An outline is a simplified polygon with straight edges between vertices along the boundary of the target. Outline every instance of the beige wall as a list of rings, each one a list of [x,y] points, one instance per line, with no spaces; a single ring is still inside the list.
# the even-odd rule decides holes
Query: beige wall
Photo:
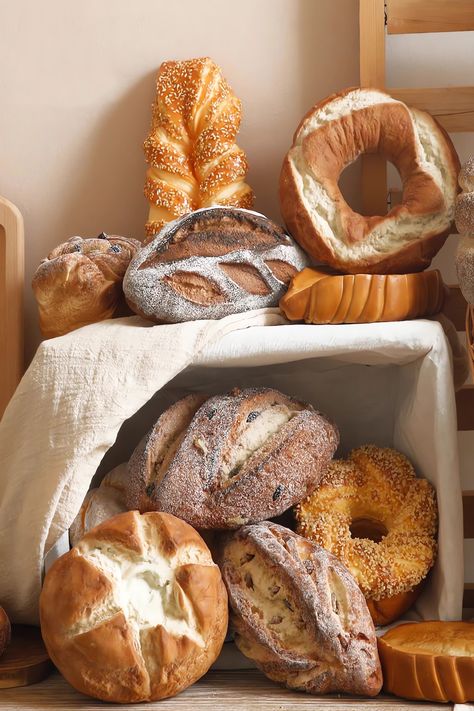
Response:
[[[29,284],[35,267],[53,246],[74,234],[93,235],[103,231],[141,237],[147,211],[142,192],[145,165],[141,145],[148,129],[155,74],[162,60],[210,55],[218,62],[245,107],[239,143],[246,149],[252,167],[249,179],[257,195],[257,209],[278,218],[276,190],[281,161],[300,117],[315,101],[336,90],[358,83],[358,3],[354,0],[241,0],[232,3],[224,0],[176,0],[170,3],[157,0],[50,0],[42,3],[29,0],[2,3],[0,22],[3,30],[0,48],[1,96],[0,127],[0,193],[17,203],[24,215],[26,230],[26,332],[27,354],[30,358],[39,340],[36,311]]]

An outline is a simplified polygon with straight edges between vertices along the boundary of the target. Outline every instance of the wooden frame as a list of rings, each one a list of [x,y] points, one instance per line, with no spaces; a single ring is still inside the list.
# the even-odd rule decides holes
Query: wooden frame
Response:
[[[385,88],[385,25],[389,34],[402,34],[416,32],[441,32],[474,30],[474,0],[385,0],[360,0],[359,9],[360,35],[360,86],[382,89],[408,104],[428,111],[435,116],[448,132],[474,131],[474,87],[422,88]],[[363,211],[367,214],[385,214],[387,202],[395,205],[399,200],[400,195],[389,197],[386,178],[386,161],[379,156],[363,156],[362,173],[362,199]],[[461,389],[456,395],[457,407],[458,431],[474,431],[474,385],[468,385]],[[453,322],[457,331],[465,331],[466,303],[457,285],[450,286],[450,296],[444,311]],[[463,491],[464,524],[464,538],[474,538],[474,491]],[[465,586],[464,607],[474,607],[474,585],[470,584]]]
[[[0,418],[22,376],[24,364],[23,350],[24,346],[23,323],[24,254],[24,232],[23,221],[20,211],[9,201],[0,197],[0,356]]]

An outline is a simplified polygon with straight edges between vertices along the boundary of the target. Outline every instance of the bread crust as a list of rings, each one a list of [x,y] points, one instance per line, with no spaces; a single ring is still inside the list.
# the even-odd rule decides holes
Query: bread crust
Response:
[[[218,319],[234,313],[276,305],[286,289],[291,277],[308,263],[306,255],[280,227],[258,213],[234,208],[214,207],[196,211],[167,225],[132,261],[125,275],[123,286],[128,305],[135,313],[159,323],[171,323],[202,319]]]
[[[43,638],[52,660],[64,676],[77,690],[103,700],[124,703],[155,700],[175,695],[202,676],[219,654],[227,629],[227,596],[218,567],[213,563],[209,550],[200,536],[189,525],[168,514],[154,512],[141,515],[135,511],[113,517],[86,534],[79,545],[57,560],[47,573],[40,599],[40,617]]]
[[[452,227],[454,200],[457,190],[456,178],[459,168],[459,159],[447,133],[429,114],[408,107],[377,90],[352,88],[327,98],[311,109],[302,120],[295,134],[293,146],[284,159],[280,179],[280,205],[282,215],[290,233],[317,262],[326,264],[344,273],[376,273],[391,274],[415,272],[425,269],[442,246]],[[366,150],[383,154],[398,167],[404,183],[404,196],[402,204],[395,207],[385,216],[364,217],[352,211],[339,190],[338,181],[343,168]],[[322,186],[335,210],[335,241],[333,245],[317,225],[303,199],[301,182],[310,172],[318,184]],[[424,168],[415,126],[415,120],[422,121],[442,156],[445,196],[428,170]],[[308,127],[316,115],[323,110],[327,111],[338,99],[347,99],[357,107],[335,120],[329,120],[313,132]],[[408,216],[419,220],[419,226],[405,245],[397,240],[393,246],[385,250],[380,238],[373,237],[377,232],[385,235],[397,225],[401,239],[404,235],[403,224]],[[307,167],[302,179],[296,170],[293,156],[297,141]],[[431,230],[424,227],[427,218],[434,213],[445,214],[444,227]],[[371,104],[361,109],[357,108],[358,97],[373,94],[388,100]],[[370,239],[375,243],[364,250],[354,249]],[[317,211],[318,203],[311,206]]]
[[[374,627],[363,596],[348,570],[330,553],[283,527],[268,521],[241,528],[225,540],[219,559],[223,577],[228,592],[236,644],[270,678],[291,688],[317,694],[340,692],[373,696],[379,692],[382,679]]]
[[[138,506],[140,510],[157,510],[168,511],[199,528],[236,528],[240,525],[281,514],[317,486],[337,447],[339,440],[337,428],[311,406],[293,399],[275,390],[262,388],[241,390],[236,389],[227,394],[210,398],[197,409],[185,429],[180,431],[179,440],[171,459],[165,461],[162,443],[167,439],[163,435],[176,411],[186,406],[181,400],[160,417],[155,426],[135,450],[129,465],[129,506]]]

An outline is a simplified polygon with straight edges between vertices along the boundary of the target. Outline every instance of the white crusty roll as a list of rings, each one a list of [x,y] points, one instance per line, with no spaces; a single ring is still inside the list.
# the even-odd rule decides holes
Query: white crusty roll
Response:
[[[282,214],[290,233],[315,260],[343,272],[356,273],[408,273],[425,269],[444,242],[452,226],[457,188],[458,158],[449,136],[429,113],[411,108],[379,90],[353,88],[328,97],[311,109],[301,122],[294,136],[293,144],[284,160],[280,181],[280,202]],[[338,186],[338,182],[343,169],[364,153],[379,153],[393,163],[399,171],[403,184],[402,202],[383,216],[363,216],[353,211],[346,202]]]
[[[66,679],[79,691],[105,701],[129,703],[161,699],[175,695],[200,678],[208,669],[219,653],[226,634],[228,617],[226,592],[219,572],[204,541],[191,526],[169,514],[154,512],[142,515],[133,511],[115,516],[86,534],[79,544],[56,561],[46,575],[40,598],[40,618],[42,635],[50,657]]]
[[[195,59],[163,62],[157,77],[155,102],[150,133],[144,144],[145,155],[149,166],[146,176],[145,194],[151,206],[145,232],[150,237],[158,233],[164,224],[198,208],[215,204],[251,208],[254,200],[252,189],[244,182],[248,168],[245,152],[234,143],[241,121],[241,104],[224,78],[219,67],[208,57]]]

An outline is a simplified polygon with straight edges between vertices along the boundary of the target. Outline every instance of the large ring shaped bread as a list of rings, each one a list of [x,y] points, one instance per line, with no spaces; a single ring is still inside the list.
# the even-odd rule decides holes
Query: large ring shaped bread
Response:
[[[420,271],[427,267],[449,234],[453,220],[459,162],[456,152],[446,132],[428,113],[412,108],[378,90],[354,88],[330,97],[315,106],[303,119],[295,134],[293,144],[284,161],[280,181],[280,200],[282,215],[291,234],[314,259],[341,271],[352,273],[403,273]],[[363,153],[380,153],[397,167],[403,183],[402,202],[384,216],[364,216],[353,211],[346,202],[337,184],[343,170]]]

